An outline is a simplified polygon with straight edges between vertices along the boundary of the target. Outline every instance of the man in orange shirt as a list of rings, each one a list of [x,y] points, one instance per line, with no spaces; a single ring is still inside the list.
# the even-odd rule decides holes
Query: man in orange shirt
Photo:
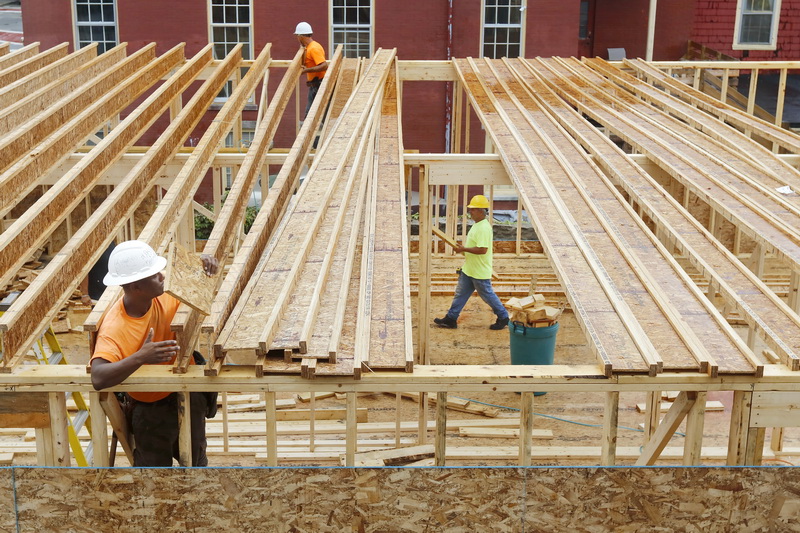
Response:
[[[102,281],[107,286],[122,286],[124,294],[107,312],[99,329],[95,349],[91,359],[91,375],[93,387],[97,390],[112,387],[122,382],[143,365],[150,364],[172,365],[179,349],[170,325],[180,302],[164,291],[164,277],[161,272],[166,266],[166,259],[157,255],[149,245],[140,241],[127,241],[115,247],[109,258],[108,273]],[[134,466],[172,466],[173,458],[178,458],[178,422],[177,393],[161,392],[130,392],[133,403],[132,428],[135,440]],[[205,417],[208,407],[206,393],[191,392],[190,397],[192,448],[192,466],[206,466],[208,462],[206,454]],[[218,270],[218,262],[214,257],[202,256],[205,272],[211,276]]]
[[[328,66],[323,47],[312,38],[312,27],[306,22],[301,22],[297,24],[295,34],[298,41],[304,49],[303,61],[304,69],[300,72],[307,75],[307,85],[309,89],[307,103],[304,118],[307,114],[317,93]]]

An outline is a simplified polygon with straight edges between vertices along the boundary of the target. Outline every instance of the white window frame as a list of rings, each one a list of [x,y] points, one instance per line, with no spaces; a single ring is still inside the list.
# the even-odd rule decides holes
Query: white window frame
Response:
[[[520,28],[520,56],[524,58],[525,50],[526,20],[527,0],[521,0],[521,5],[519,9],[521,10],[519,25],[511,24],[494,24],[487,26],[493,28]],[[481,0],[481,15],[480,34],[478,56],[480,57],[484,57],[484,48],[485,44],[484,39],[485,29],[487,28],[486,19],[486,0]]]
[[[371,57],[374,52],[374,32],[375,10],[376,5],[375,0],[369,0],[370,20],[368,24],[333,24],[334,17],[333,13],[335,0],[329,0],[329,12],[330,28],[329,32],[330,54],[332,56],[337,45],[345,43],[335,43],[334,36],[337,29],[344,29],[361,33],[365,31],[369,34],[369,48],[367,57]],[[353,57],[345,54],[343,57]]]
[[[212,44],[214,58],[218,60],[224,59],[224,57],[216,57],[216,47],[217,41],[214,40],[214,28],[234,27],[238,28],[245,27],[249,28],[249,42],[245,43],[249,49],[249,54],[243,54],[243,58],[251,60],[255,59],[254,38],[253,0],[248,0],[249,19],[249,23],[214,23],[213,16],[213,8],[216,3],[223,0],[207,0],[209,36],[209,43]],[[215,99],[215,103],[224,103],[228,99],[227,95],[231,94],[233,83],[232,81],[228,81],[222,91]],[[245,69],[242,69],[241,75],[245,75]],[[252,95],[250,101],[253,102]]]
[[[88,45],[90,43],[96,41],[89,41],[81,45],[80,32],[81,27],[114,27],[115,38],[113,46],[108,46],[107,48],[103,48],[108,41],[99,42],[98,54],[116,47],[119,43],[118,14],[117,0],[112,0],[109,2],[105,0],[89,0],[89,4],[95,3],[100,4],[112,4],[114,12],[114,20],[112,23],[104,22],[78,21],[78,0],[71,0],[72,9],[74,40],[74,46],[76,50]]]
[[[249,48],[249,60],[254,59],[254,35],[253,12],[253,0],[248,0],[249,19],[249,23],[215,23],[213,19],[213,10],[214,4],[224,0],[208,0],[207,6],[208,10],[209,43],[213,45],[218,44],[214,39],[214,28],[234,27],[238,28],[245,27],[249,28],[249,42],[242,44],[247,44]],[[216,50],[214,50],[214,58],[220,60],[225,57],[216,57]]]
[[[744,12],[744,6],[745,0],[737,0],[737,7],[733,39],[732,49],[737,50],[776,50],[777,46],[777,38],[781,9],[781,0],[774,0],[772,15],[772,20],[769,43],[743,43],[739,40],[743,17],[748,14]]]

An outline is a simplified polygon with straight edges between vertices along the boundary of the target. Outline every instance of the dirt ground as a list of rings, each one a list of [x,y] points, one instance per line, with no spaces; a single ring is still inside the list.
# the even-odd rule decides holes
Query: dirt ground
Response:
[[[489,308],[477,296],[473,296],[461,314],[458,330],[440,329],[429,323],[432,364],[510,364],[509,330],[493,331],[487,327],[495,320]],[[604,393],[577,393],[552,392],[535,398],[535,428],[552,430],[553,439],[535,439],[534,446],[570,447],[575,446],[601,446],[604,399]],[[595,360],[573,315],[566,311],[560,322],[555,359],[558,364],[593,364]],[[645,393],[622,393],[620,399],[618,446],[640,446],[645,442],[639,426],[645,422],[645,415],[637,411],[636,404],[645,402]],[[732,393],[708,393],[708,401],[717,400],[725,405],[725,411],[706,413],[703,445],[726,448],[728,439]],[[395,422],[396,402],[394,395],[372,394],[358,396],[358,407],[367,407],[370,422]],[[67,333],[57,335],[70,364],[83,364],[89,360],[86,334]],[[450,394],[502,407],[501,416],[515,416],[521,398],[515,393]],[[448,434],[447,446],[517,446],[517,439],[478,439]],[[251,466],[260,464],[253,455],[212,455],[210,459],[214,466]],[[400,409],[400,420],[412,421],[417,419],[418,407],[414,401],[403,399]],[[533,460],[535,465],[597,465],[598,460]],[[432,298],[432,316],[443,316],[450,304],[450,297],[437,296]],[[800,432],[795,428],[786,428],[784,436],[785,448],[800,448]],[[316,401],[318,408],[345,407],[344,399],[331,398]],[[512,461],[460,461],[456,464],[485,465],[516,464]],[[482,416],[450,411],[448,415],[451,419],[478,419]],[[14,459],[14,464],[35,464],[35,457],[19,455]],[[800,456],[771,460],[781,464],[800,464]],[[676,434],[668,446],[683,447],[683,438]],[[618,465],[633,464],[634,459],[619,457]],[[256,446],[263,444],[263,438],[246,438]],[[392,439],[394,434],[369,436],[370,438]],[[436,418],[434,408],[428,408],[428,420]],[[718,460],[704,460],[704,464],[725,464]],[[414,339],[417,332],[416,308],[414,310]],[[123,455],[116,464],[121,466],[126,463]],[[414,438],[415,434],[404,434],[403,438]],[[428,435],[428,442],[433,442],[433,432]],[[73,317],[73,324],[80,322],[80,317]],[[289,393],[279,398],[290,398]],[[658,464],[670,464],[669,460]]]

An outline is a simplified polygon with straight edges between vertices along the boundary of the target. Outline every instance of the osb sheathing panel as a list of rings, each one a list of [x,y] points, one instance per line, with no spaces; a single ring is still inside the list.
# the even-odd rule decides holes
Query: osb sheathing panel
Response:
[[[16,531],[16,517],[14,508],[13,469],[8,468],[4,468],[0,470],[0,531],[5,532],[11,532]]]
[[[607,531],[784,531],[800,529],[800,473],[794,468],[487,468],[335,469],[331,468],[229,469],[15,469],[20,531],[184,531],[188,530],[279,531]],[[0,491],[1,524],[5,527],[14,510],[6,510],[12,500],[10,471],[4,471]]]

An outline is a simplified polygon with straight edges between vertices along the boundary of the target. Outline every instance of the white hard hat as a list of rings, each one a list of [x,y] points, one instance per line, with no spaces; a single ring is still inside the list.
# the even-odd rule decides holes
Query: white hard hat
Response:
[[[108,265],[108,271],[102,282],[107,286],[114,286],[123,285],[147,278],[161,271],[166,267],[167,261],[164,257],[159,257],[148,244],[135,240],[124,242],[114,248],[109,258]]]
[[[301,22],[296,25],[295,35],[308,35],[313,33],[312,29],[309,23],[305,22]]]

